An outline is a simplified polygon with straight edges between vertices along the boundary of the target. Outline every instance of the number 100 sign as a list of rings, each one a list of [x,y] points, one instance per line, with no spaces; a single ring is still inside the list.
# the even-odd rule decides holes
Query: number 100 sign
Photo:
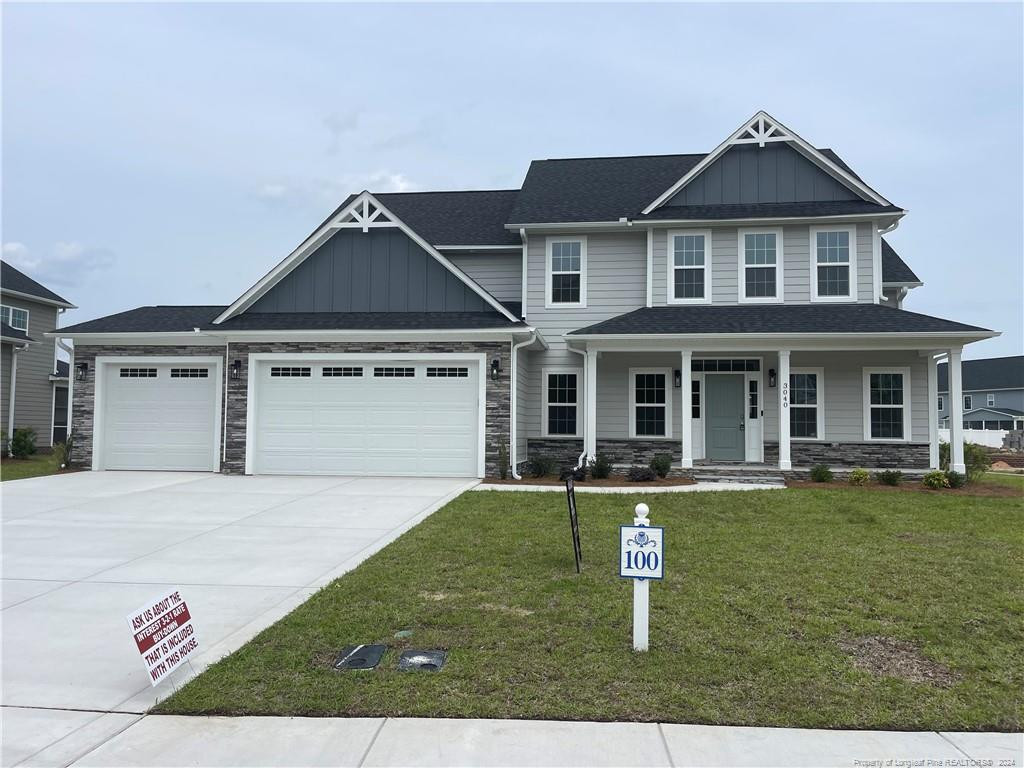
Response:
[[[659,580],[663,578],[664,554],[663,546],[664,540],[663,527],[639,526],[620,526],[620,562],[619,575],[623,578]]]

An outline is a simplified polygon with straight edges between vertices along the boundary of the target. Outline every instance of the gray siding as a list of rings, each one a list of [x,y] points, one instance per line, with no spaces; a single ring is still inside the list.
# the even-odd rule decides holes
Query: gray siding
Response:
[[[972,395],[973,400],[972,409],[984,409],[991,408],[998,411],[1002,408],[1009,408],[1024,412],[1024,388],[1009,390],[964,390],[963,395]],[[942,407],[939,411],[939,419],[949,418],[950,410],[948,392],[939,392],[943,399]],[[992,407],[987,405],[987,397],[990,393],[995,399],[995,403]],[[987,418],[995,419],[995,415]]]
[[[522,253],[502,253],[488,254],[473,254],[447,255],[450,261],[491,294],[500,301],[520,302],[522,295]]]
[[[254,304],[250,311],[257,312],[404,312],[427,311],[484,311],[491,308],[481,297],[400,230],[389,228],[377,228],[365,233],[359,230],[340,230],[318,248],[297,267]]]
[[[528,459],[528,437],[536,431],[531,431],[530,415],[537,412],[536,407],[540,393],[537,387],[538,379],[534,374],[534,363],[535,353],[519,349],[517,365],[516,395],[517,399],[516,428],[517,432],[516,449],[516,459],[518,464]]]
[[[858,200],[856,194],[787,145],[780,143],[771,143],[762,148],[755,145],[741,145],[733,146],[668,201],[668,206],[723,204]]]
[[[44,336],[56,328],[58,312],[57,308],[17,297],[2,297],[3,304],[29,310],[29,322],[28,335],[37,342],[18,354],[14,428],[31,427],[36,433],[36,446],[47,447],[51,444],[52,429],[53,385],[49,378],[54,368],[55,339]],[[0,414],[0,421],[7,426],[9,388],[10,380],[10,348],[5,343],[0,373],[0,391],[3,410]]]

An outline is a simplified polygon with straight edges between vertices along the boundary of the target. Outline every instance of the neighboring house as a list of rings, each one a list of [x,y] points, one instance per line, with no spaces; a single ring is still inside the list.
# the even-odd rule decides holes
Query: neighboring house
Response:
[[[60,314],[75,306],[6,262],[0,262],[0,385],[0,417],[3,423],[3,439],[9,441],[14,429],[31,428],[36,432],[36,446],[45,448],[65,439],[67,433],[68,401],[68,363],[58,359],[56,341],[49,333],[57,327]]]
[[[517,191],[353,194],[280,263],[228,306],[147,306],[77,325],[59,332],[75,341],[73,422],[94,468],[223,470],[228,472],[483,476],[542,453],[569,464],[603,452],[616,463],[639,463],[668,452],[681,473],[698,464],[772,464],[784,471],[823,462],[840,466],[923,468],[938,464],[936,358],[947,355],[958,372],[963,345],[997,335],[989,330],[898,309],[907,290],[922,283],[883,239],[907,213],[870,187],[831,150],[816,149],[765,113],[758,113],[711,153],[535,161]],[[954,441],[953,466],[963,469],[962,447]]]
[[[1005,357],[962,361],[962,420],[964,429],[985,430],[1003,430],[1024,429],[1024,356]],[[938,399],[937,408],[941,428],[948,428],[950,401],[947,364],[940,363],[938,370]]]

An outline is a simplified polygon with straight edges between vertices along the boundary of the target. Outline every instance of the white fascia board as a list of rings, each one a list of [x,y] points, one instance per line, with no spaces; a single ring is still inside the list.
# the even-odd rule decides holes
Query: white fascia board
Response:
[[[648,214],[669,199],[701,173],[733,145],[751,142],[747,141],[738,141],[751,125],[762,119],[770,121],[775,127],[789,135],[786,141],[800,151],[804,156],[863,197],[881,205],[892,205],[888,200],[830,160],[790,129],[762,110],[746,121],[731,135],[674,184],[646,207],[641,213]]]
[[[525,326],[510,328],[436,329],[412,330],[280,330],[216,331],[169,333],[92,333],[64,334],[58,331],[45,334],[50,337],[73,339],[81,344],[138,344],[155,345],[179,344],[193,342],[197,345],[221,344],[226,341],[358,341],[362,340],[381,341],[421,341],[425,339],[458,337],[479,340],[506,340],[512,337],[528,336],[535,329]]]
[[[9,296],[32,301],[38,303],[68,309],[77,309],[77,306],[66,302],[56,301],[51,299],[38,296],[31,294],[15,291],[3,287],[0,291],[0,295]]]
[[[26,345],[39,343],[37,340],[4,336],[0,338],[3,343],[9,343],[17,345]],[[48,336],[49,334],[43,334]]]
[[[650,219],[631,220],[627,226],[620,222],[565,222],[506,225],[506,228],[524,228],[528,230],[554,230],[570,232],[574,229],[586,230],[593,229],[620,231],[627,231],[645,228],[680,227],[721,227],[775,224],[816,223],[838,221],[856,221],[885,220],[889,218],[899,219],[909,213],[905,208],[898,211],[881,214],[869,212],[865,213],[821,216],[736,218],[724,219]]]
[[[588,348],[610,351],[659,351],[689,349],[696,351],[718,351],[726,349],[740,349],[752,351],[787,349],[794,350],[870,350],[935,348],[945,345],[961,345],[999,336],[998,332],[978,333],[974,332],[944,333],[896,333],[872,335],[860,333],[833,333],[779,334],[761,333],[739,334],[670,334],[645,336],[624,334],[608,335],[570,335],[566,337],[567,343],[582,342]]]
[[[924,286],[924,282],[920,281],[909,281],[905,282],[899,281],[887,282],[883,281],[882,286],[884,288],[915,288]]]

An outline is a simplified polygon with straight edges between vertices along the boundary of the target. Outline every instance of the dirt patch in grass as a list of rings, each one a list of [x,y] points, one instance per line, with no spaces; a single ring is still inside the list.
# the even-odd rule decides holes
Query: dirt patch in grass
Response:
[[[856,667],[881,677],[892,677],[916,683],[925,683],[945,688],[956,682],[956,675],[946,667],[923,656],[915,646],[908,642],[885,636],[868,636],[860,638],[840,640],[839,645],[842,650],[851,657]]]
[[[921,493],[933,495],[967,496],[1005,498],[1022,497],[1021,490],[1005,485],[982,483],[973,483],[963,488],[935,490],[928,489],[918,479],[906,479],[900,485],[892,486],[875,483],[859,486],[853,486],[846,482],[838,481],[823,483],[810,481],[786,480],[786,488],[801,489],[846,489],[888,493]]]
[[[638,487],[680,486],[696,484],[693,479],[682,477],[668,477],[646,482],[632,482],[622,475],[613,475],[607,478],[596,479],[590,478],[584,481],[576,481],[575,485],[580,488],[591,487],[619,487],[623,486]],[[483,480],[484,483],[500,485],[547,485],[564,488],[565,482],[556,476],[546,476],[537,478],[524,475],[522,480],[516,480],[509,478],[504,480],[497,477],[488,477]]]

